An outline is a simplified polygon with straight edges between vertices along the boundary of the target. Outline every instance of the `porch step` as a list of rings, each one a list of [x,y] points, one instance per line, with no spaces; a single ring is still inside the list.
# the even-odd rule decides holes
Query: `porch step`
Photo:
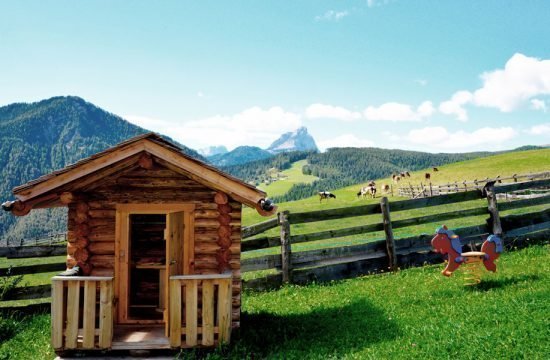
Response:
[[[170,349],[169,339],[165,335],[164,331],[165,331],[164,327],[154,327],[150,326],[115,326],[113,335],[112,350],[127,350],[142,349],[146,350],[159,349]]]

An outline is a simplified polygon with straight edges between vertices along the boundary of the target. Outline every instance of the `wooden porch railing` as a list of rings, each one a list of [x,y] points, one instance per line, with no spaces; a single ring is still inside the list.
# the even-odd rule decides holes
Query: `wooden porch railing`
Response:
[[[113,277],[85,276],[54,276],[52,280],[51,320],[52,340],[52,345],[56,350],[75,349],[105,349],[111,347],[113,330]],[[96,329],[96,318],[99,318],[99,327]],[[96,296],[99,286],[99,302]]]
[[[229,342],[231,330],[232,284],[232,277],[230,273],[217,275],[183,275],[170,277],[170,330],[170,346],[175,347],[192,347],[197,345],[210,346]],[[199,287],[202,287],[202,310],[199,306],[198,294]],[[199,315],[201,316],[201,327],[198,323]],[[182,297],[182,288],[185,290]]]

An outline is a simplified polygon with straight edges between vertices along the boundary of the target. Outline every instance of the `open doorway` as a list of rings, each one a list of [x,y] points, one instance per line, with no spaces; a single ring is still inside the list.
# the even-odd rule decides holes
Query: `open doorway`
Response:
[[[165,308],[164,285],[166,266],[166,239],[165,235],[166,223],[166,214],[131,214],[129,218],[129,229],[130,279],[128,299],[128,318],[133,319],[162,321]]]
[[[170,276],[193,274],[194,254],[194,204],[117,204],[115,254],[115,296],[117,300],[116,315],[118,324],[163,324],[168,327],[170,294],[169,290]]]

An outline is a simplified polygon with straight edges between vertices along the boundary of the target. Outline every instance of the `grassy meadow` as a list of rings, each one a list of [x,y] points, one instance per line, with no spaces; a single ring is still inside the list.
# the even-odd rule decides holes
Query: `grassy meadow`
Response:
[[[550,333],[550,286],[550,246],[538,245],[525,249],[503,254],[498,261],[498,273],[483,272],[481,284],[471,287],[464,286],[463,274],[459,270],[450,279],[440,275],[443,264],[403,270],[396,273],[367,276],[323,285],[287,286],[275,291],[263,292],[244,292],[242,297],[243,307],[241,329],[232,335],[232,345],[220,349],[183,351],[179,356],[186,359],[431,359],[449,358],[470,359],[545,359],[550,352],[548,340]],[[49,344],[49,314],[31,317],[3,319],[5,332],[0,332],[0,359],[52,359],[54,354]]]
[[[399,184],[407,186],[409,182],[414,185],[425,183],[424,174],[429,171],[432,176],[431,181],[433,185],[459,181],[481,179],[498,176],[507,177],[516,174],[523,174],[550,171],[550,148],[546,149],[534,150],[507,153],[440,166],[438,172],[432,172],[430,168],[414,172],[410,172],[411,176]],[[391,184],[393,180],[389,177],[381,179],[365,179],[364,183],[337,189],[319,189],[333,192],[338,198],[327,201],[319,202],[319,198],[315,196],[295,201],[277,204],[280,211],[288,210],[292,212],[301,212],[367,204],[380,201],[380,195],[388,196],[390,200],[400,200],[404,198],[387,194],[377,193],[377,199],[373,200],[369,198],[363,199],[357,198],[356,194],[361,187],[366,185],[371,180],[376,180],[379,191],[381,184]],[[252,209],[246,208],[243,212],[243,223],[246,226],[266,220]],[[267,188],[268,196],[274,196]]]
[[[282,195],[289,191],[291,187],[295,184],[300,183],[311,183],[319,178],[311,175],[306,175],[302,173],[303,166],[307,165],[307,160],[301,160],[292,164],[291,168],[283,171],[281,173],[284,178],[277,181],[273,182],[268,185],[261,184],[257,187],[269,194],[270,198],[271,197]]]

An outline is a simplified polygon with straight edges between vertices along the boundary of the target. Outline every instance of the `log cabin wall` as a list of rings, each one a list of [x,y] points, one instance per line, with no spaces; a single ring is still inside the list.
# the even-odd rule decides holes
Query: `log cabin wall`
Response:
[[[68,228],[68,266],[72,267],[76,263],[75,252],[79,249],[86,249],[86,262],[89,266],[89,274],[97,276],[114,276],[115,262],[115,243],[116,203],[191,203],[195,204],[194,219],[194,274],[220,274],[220,257],[229,259],[229,268],[233,274],[232,299],[233,319],[233,327],[238,327],[240,323],[241,289],[240,258],[241,224],[241,204],[229,198],[227,206],[221,206],[214,201],[217,192],[185,176],[155,164],[151,169],[138,168],[122,174],[114,179],[108,179],[106,183],[84,194],[86,207],[75,203],[69,205]],[[230,242],[220,240],[220,227],[230,228]],[[77,230],[83,222],[85,218],[87,236],[80,236]],[[85,216],[81,213],[86,208]],[[230,216],[229,224],[225,224],[228,220]]]

